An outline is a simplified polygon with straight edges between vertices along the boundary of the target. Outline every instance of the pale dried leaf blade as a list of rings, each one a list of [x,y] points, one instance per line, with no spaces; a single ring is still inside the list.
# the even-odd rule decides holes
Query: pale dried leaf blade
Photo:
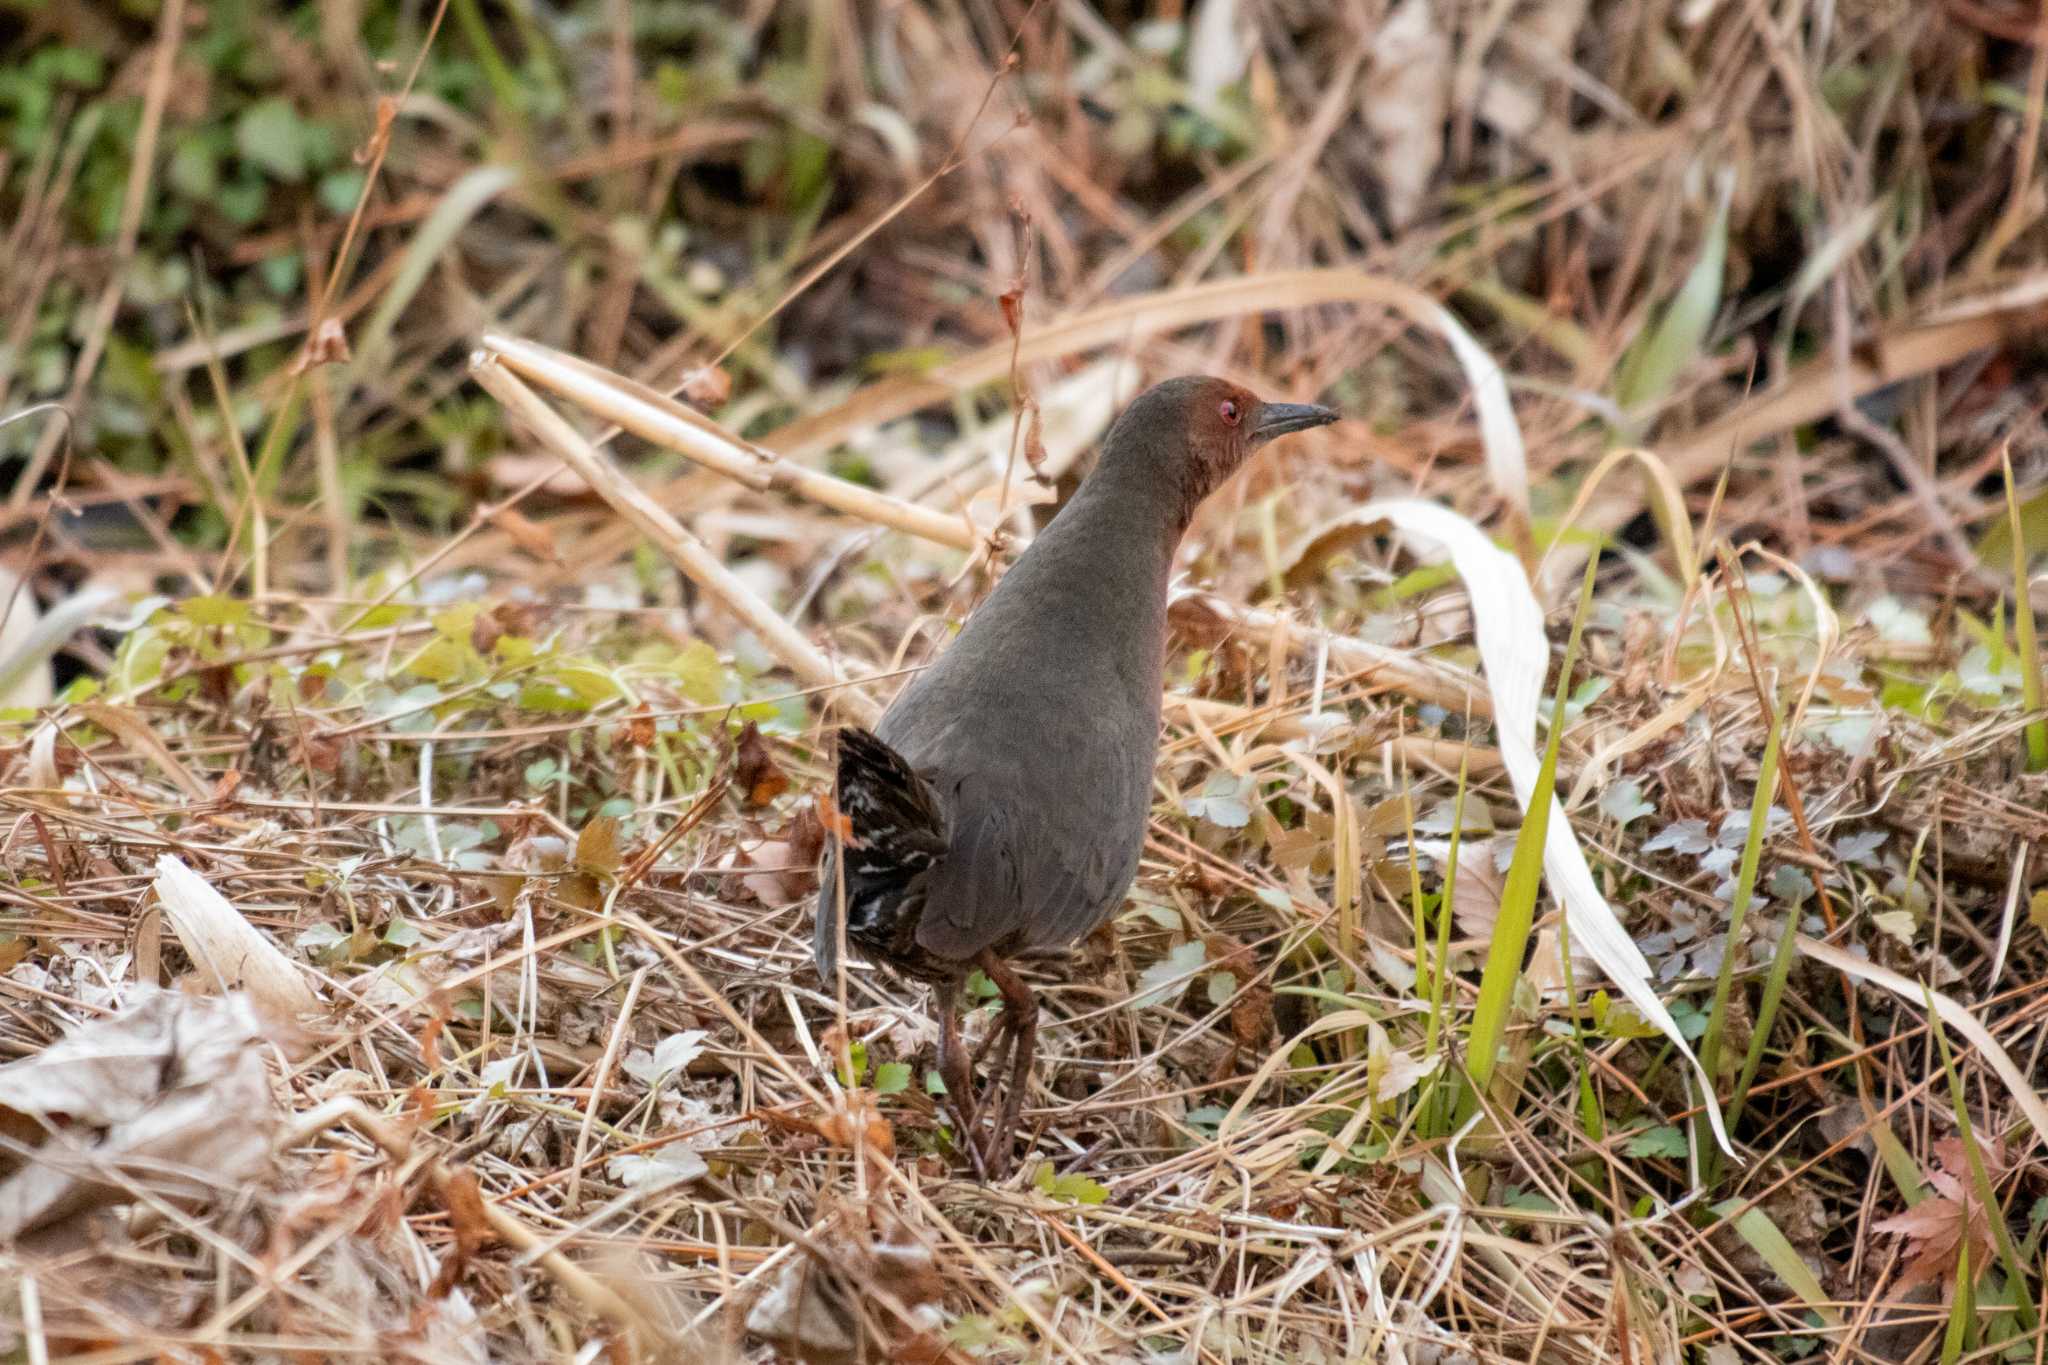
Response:
[[[1378,304],[1445,336],[1474,391],[1488,467],[1500,492],[1526,511],[1526,496],[1518,496],[1507,472],[1527,464],[1500,369],[1435,298],[1403,282],[1346,266],[1247,275],[1120,299],[1036,328],[1016,347],[1006,339],[953,360],[920,377],[895,376],[867,386],[833,408],[800,419],[761,438],[758,445],[787,457],[818,455],[857,434],[1007,376],[1012,364],[1032,364],[1103,346],[1132,347],[1152,333],[1251,314],[1306,309],[1338,302]],[[487,336],[486,347],[510,346],[506,339]]]
[[[295,1020],[320,1008],[319,1001],[302,971],[213,887],[173,855],[165,854],[159,860],[155,889],[181,945],[218,991],[245,989],[258,1005],[284,1020]]]
[[[1931,1006],[1944,1022],[1979,1052],[2008,1089],[2010,1095],[2040,1136],[2048,1136],[2048,1107],[2027,1076],[1981,1021],[1967,1008],[1949,996],[1917,983],[1897,972],[1825,942],[1802,935],[1796,941],[1801,953],[1823,964],[1894,993],[1906,1001]]]
[[[1251,39],[1238,0],[1199,0],[1190,20],[1186,68],[1190,99],[1197,109],[1213,110],[1223,90],[1244,76],[1251,54]]]
[[[28,642],[42,620],[34,595],[11,570],[0,566],[0,701],[9,706],[33,707],[47,704],[52,694],[48,669],[35,667],[38,662],[28,656]]]

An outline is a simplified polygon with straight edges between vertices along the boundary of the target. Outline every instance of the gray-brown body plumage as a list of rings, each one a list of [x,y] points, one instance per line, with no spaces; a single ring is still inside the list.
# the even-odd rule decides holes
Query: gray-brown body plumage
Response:
[[[1143,393],[1110,429],[1094,472],[972,616],[955,643],[899,695],[874,732],[841,731],[835,789],[841,850],[825,859],[813,949],[821,977],[834,977],[841,935],[862,956],[936,985],[940,1073],[963,1138],[977,1127],[979,1109],[960,1027],[960,984],[969,967],[982,967],[1003,997],[996,1074],[1010,1061],[998,1118],[985,1140],[965,1142],[979,1174],[1005,1170],[1035,1058],[1037,1006],[1033,991],[1005,960],[1021,951],[1073,942],[1117,908],[1135,875],[1144,841],[1158,739],[1168,580],[1176,547],[1200,501],[1266,439],[1336,419],[1327,408],[1269,403],[1219,379],[1171,380]]]

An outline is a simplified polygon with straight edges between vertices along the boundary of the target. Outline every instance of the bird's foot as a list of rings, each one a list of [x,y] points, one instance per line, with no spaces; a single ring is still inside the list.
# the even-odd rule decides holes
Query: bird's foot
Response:
[[[952,1112],[957,1143],[966,1148],[980,1181],[988,1180],[981,1153],[972,1140],[980,1110],[973,1085],[973,1071],[980,1054],[970,1059],[960,1034],[957,998],[950,992],[942,992],[939,1003],[940,1031],[938,1070],[946,1092],[945,1107]]]
[[[1005,1004],[994,1028],[977,1053],[976,1061],[992,1049],[995,1060],[988,1088],[976,1107],[993,1118],[985,1132],[969,1139],[970,1150],[979,1150],[977,1165],[984,1180],[1005,1178],[1014,1165],[1015,1141],[1035,1058],[1038,1009],[1035,995],[1010,966],[991,952],[983,952],[976,962],[1001,992]]]

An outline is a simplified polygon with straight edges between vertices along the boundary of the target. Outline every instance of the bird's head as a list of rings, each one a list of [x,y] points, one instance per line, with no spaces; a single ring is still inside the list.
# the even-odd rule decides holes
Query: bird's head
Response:
[[[1255,452],[1276,437],[1338,421],[1342,415],[1329,408],[1308,404],[1266,402],[1241,386],[1210,376],[1190,376],[1163,381],[1141,394],[1117,420],[1103,443],[1104,463],[1134,466],[1129,472],[1164,481],[1179,494],[1182,527],[1190,521],[1197,506]]]

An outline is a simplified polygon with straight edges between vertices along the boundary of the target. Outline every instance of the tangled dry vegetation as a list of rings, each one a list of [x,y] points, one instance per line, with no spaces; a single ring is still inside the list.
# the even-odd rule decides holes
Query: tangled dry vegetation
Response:
[[[10,1360],[1729,1361],[2038,1359],[2048,1198],[2036,1117],[2048,972],[2048,781],[2033,627],[2048,546],[2040,148],[2048,30],[2009,0],[1523,0],[1520,4],[595,4],[489,11],[365,1],[285,16],[262,5],[62,5],[0,21],[0,406],[7,553],[47,625],[0,648],[0,1219]],[[1124,913],[1066,960],[1033,971],[1048,1005],[1026,1155],[1015,1179],[984,1189],[965,1178],[928,1084],[935,1037],[908,989],[862,972],[818,980],[807,956],[829,733],[886,701],[1071,485],[1117,405],[1147,377],[1219,372],[1356,417],[1259,460],[1203,511],[1175,606],[1167,733],[1141,878]],[[1547,895],[1528,924],[1513,751],[1561,724],[1554,788],[1680,1042],[1574,949]],[[1506,579],[1467,582],[1424,537],[1392,533],[1373,500],[1449,506],[1508,550]],[[1485,649],[1526,573],[1552,649]],[[1565,674],[1539,735],[1518,733],[1502,663],[1528,665],[1526,703]],[[1505,1009],[1505,1045],[1464,1112],[1477,1021]],[[55,696],[37,696],[40,660],[61,646]]]

